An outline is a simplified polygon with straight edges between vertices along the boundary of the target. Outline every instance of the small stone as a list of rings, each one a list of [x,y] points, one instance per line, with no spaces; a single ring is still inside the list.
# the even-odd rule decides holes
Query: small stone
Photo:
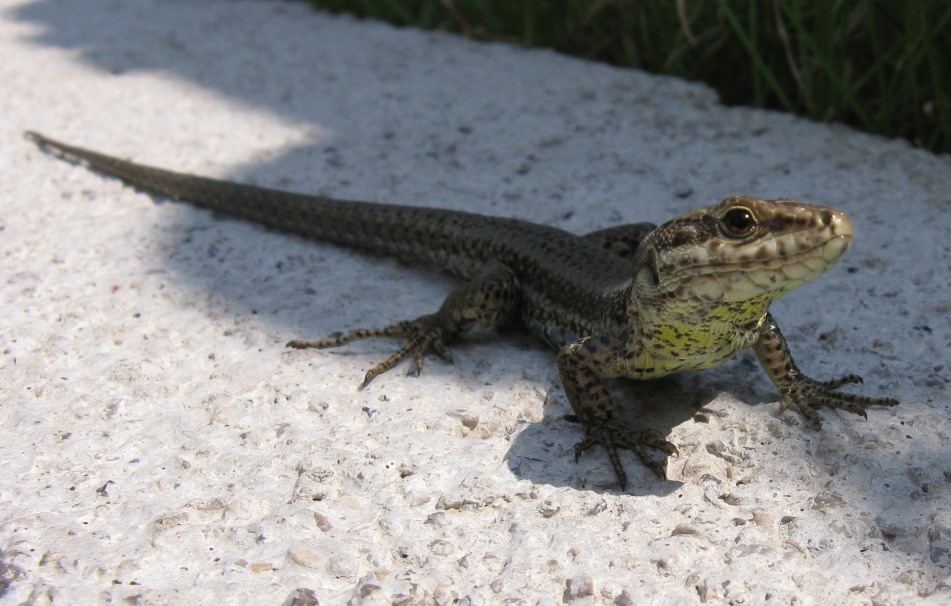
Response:
[[[716,599],[719,597],[715,588],[708,580],[704,579],[694,587],[696,590],[701,603],[706,603]]]
[[[296,546],[288,548],[287,553],[288,557],[295,563],[306,568],[316,569],[321,565],[321,560],[316,553],[304,547]]]
[[[690,456],[684,464],[682,473],[685,478],[689,478],[697,476],[707,472],[711,470],[712,466],[709,461],[705,460],[703,456]]]
[[[718,497],[720,500],[730,505],[736,506],[742,504],[742,499],[740,496],[730,493],[726,493],[728,494],[723,494]]]
[[[824,492],[815,496],[813,499],[814,504],[812,509],[822,511],[839,508],[845,505],[844,500],[837,494],[828,492]]]
[[[290,593],[283,603],[283,606],[319,606],[319,601],[312,589],[305,588],[297,588]]]
[[[272,563],[264,562],[259,563],[254,563],[249,566],[250,570],[255,573],[261,573],[273,571],[276,569]]]
[[[450,555],[456,551],[456,547],[451,543],[444,540],[438,539],[429,544],[430,549],[435,555],[446,556]]]
[[[332,527],[328,517],[324,514],[320,512],[313,512],[313,517],[317,528],[323,532],[329,531]]]
[[[563,595],[563,601],[569,601],[580,598],[594,595],[594,584],[592,576],[578,576],[566,581],[566,589]]]
[[[775,515],[769,512],[762,510],[753,511],[753,521],[759,527],[771,530],[775,528],[777,524]]]
[[[550,518],[556,514],[560,511],[560,506],[554,503],[550,500],[546,500],[540,504],[537,509],[540,514],[545,518]]]
[[[337,553],[329,559],[327,569],[334,575],[338,577],[346,577],[358,575],[360,568],[360,562],[350,554],[344,553]]]
[[[479,424],[480,420],[477,415],[471,414],[461,413],[460,418],[462,425],[471,430],[475,428]]]
[[[722,441],[714,441],[706,445],[706,451],[732,464],[736,464],[740,462],[741,458],[732,452],[732,449]]]

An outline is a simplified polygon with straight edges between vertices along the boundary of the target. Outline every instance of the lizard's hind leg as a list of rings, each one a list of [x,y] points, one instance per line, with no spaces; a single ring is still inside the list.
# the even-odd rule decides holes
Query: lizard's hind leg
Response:
[[[379,329],[360,329],[334,337],[318,341],[293,340],[287,343],[287,347],[298,349],[313,348],[321,349],[341,346],[357,340],[372,338],[388,338],[407,339],[402,348],[366,373],[361,388],[366,386],[377,376],[392,368],[409,355],[415,360],[417,375],[422,370],[425,354],[431,350],[447,362],[452,362],[452,354],[447,342],[470,329],[477,323],[486,328],[497,326],[512,317],[517,306],[519,290],[518,282],[511,270],[500,264],[493,264],[481,275],[451,292],[436,313],[423,315],[413,320],[404,321]]]

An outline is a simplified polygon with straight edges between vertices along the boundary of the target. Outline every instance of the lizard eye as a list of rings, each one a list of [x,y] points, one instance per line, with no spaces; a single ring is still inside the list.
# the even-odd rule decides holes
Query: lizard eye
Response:
[[[734,207],[729,210],[720,218],[720,225],[722,230],[726,236],[739,239],[750,235],[756,229],[756,221],[751,211],[743,207]]]

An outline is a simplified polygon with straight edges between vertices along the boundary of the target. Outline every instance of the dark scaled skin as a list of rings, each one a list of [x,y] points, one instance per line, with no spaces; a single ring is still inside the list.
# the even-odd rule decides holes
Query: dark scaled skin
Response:
[[[364,329],[318,341],[292,340],[289,348],[329,348],[366,338],[387,337],[405,341],[397,352],[367,372],[363,386],[410,356],[421,370],[426,352],[451,361],[450,342],[477,324],[488,328],[516,320],[558,353],[557,363],[567,398],[586,435],[575,447],[576,458],[598,443],[605,447],[622,489],[628,481],[617,451],[628,448],[660,478],[666,478],[666,460],[651,458],[649,448],[669,456],[678,450],[656,430],[635,431],[625,424],[603,381],[612,378],[646,379],[718,366],[750,347],[781,394],[782,409],[796,408],[818,428],[818,407],[840,408],[865,417],[867,406],[898,404],[894,398],[873,398],[837,391],[839,386],[862,381],[855,374],[831,381],[817,381],[801,374],[769,309],[770,302],[827,271],[846,252],[852,237],[852,224],[843,212],[796,201],[735,197],[678,217],[658,227],[650,224],[625,225],[580,236],[529,222],[448,210],[342,200],[304,195],[183,174],[133,163],[29,133],[25,137],[49,153],[117,178],[141,190],[215,210],[275,229],[319,240],[433,263],[464,280],[434,313],[378,329]]]

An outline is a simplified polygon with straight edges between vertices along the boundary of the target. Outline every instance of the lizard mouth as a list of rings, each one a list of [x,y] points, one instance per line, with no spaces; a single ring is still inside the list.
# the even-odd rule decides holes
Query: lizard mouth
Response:
[[[741,300],[765,294],[775,297],[779,297],[818,277],[830,269],[848,249],[851,243],[851,236],[839,235],[804,250],[771,260],[735,263],[725,271],[719,281],[725,285],[723,301]]]
[[[780,241],[776,240],[763,244],[756,252],[743,254],[735,260],[723,260],[713,264],[698,263],[678,268],[697,275],[739,272],[753,272],[761,270],[773,270],[803,266],[820,274],[830,268],[841,258],[851,245],[852,236],[843,234],[833,236],[827,239],[809,244],[798,243],[796,250],[791,251]]]

